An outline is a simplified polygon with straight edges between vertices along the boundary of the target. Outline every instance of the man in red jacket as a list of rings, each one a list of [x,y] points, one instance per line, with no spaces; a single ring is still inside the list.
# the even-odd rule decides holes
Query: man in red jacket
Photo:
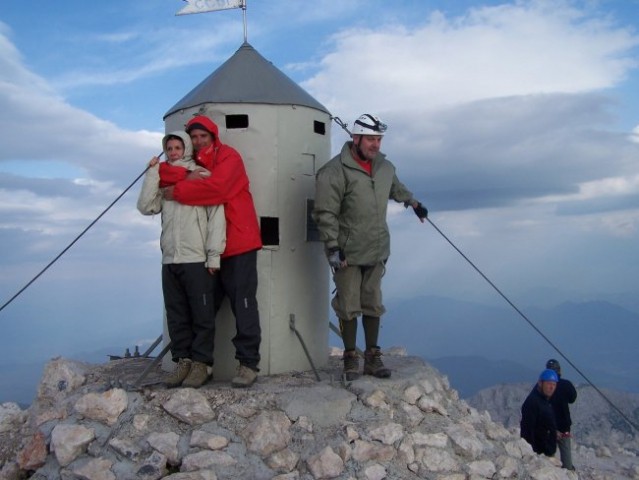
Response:
[[[256,381],[260,356],[261,330],[256,296],[257,286],[257,251],[263,246],[256,212],[249,186],[249,181],[242,158],[236,150],[220,141],[216,124],[206,116],[199,115],[191,119],[186,126],[186,131],[192,139],[196,162],[211,173],[202,175],[197,171],[190,173],[184,169],[174,168],[174,185],[164,189],[164,198],[188,205],[224,205],[226,220],[226,248],[221,257],[219,290],[215,294],[216,311],[224,296],[228,296],[235,319],[237,332],[233,340],[236,351],[235,357],[240,363],[237,374],[231,381],[234,387],[248,387]]]

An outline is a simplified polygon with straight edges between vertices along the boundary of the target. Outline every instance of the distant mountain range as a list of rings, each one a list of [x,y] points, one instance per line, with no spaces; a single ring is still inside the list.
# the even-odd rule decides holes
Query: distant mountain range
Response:
[[[410,355],[421,356],[449,378],[451,384],[463,398],[469,398],[481,389],[500,384],[520,383],[533,384],[548,358],[557,358],[562,365],[564,376],[577,384],[587,383],[558,352],[553,349],[536,331],[509,306],[497,307],[432,296],[425,296],[386,304],[388,312],[383,318],[380,339],[382,347],[404,346]],[[639,315],[610,302],[593,302],[573,303],[567,302],[555,307],[545,308],[521,308],[525,315],[587,378],[597,386],[628,392],[639,392],[639,349],[636,344],[639,333]],[[0,364],[0,402],[13,401],[28,405],[34,396],[45,363]],[[108,354],[122,354],[125,347],[111,347],[92,352],[69,352],[65,357],[96,363],[108,362]],[[331,344],[339,345],[339,340],[332,333]]]
[[[383,319],[380,341],[384,346],[403,345],[411,355],[418,355],[426,359],[446,375],[462,397],[470,396],[480,389],[496,384],[519,382],[533,383],[549,358],[556,358],[561,363],[564,375],[578,384],[587,381],[570,365],[570,361],[596,386],[631,392],[639,392],[639,351],[636,342],[639,337],[639,315],[616,305],[606,302],[565,303],[551,308],[532,308],[521,309],[532,326],[508,305],[497,307],[431,296],[387,303],[387,313]],[[541,333],[560,350],[564,357],[544,339]]]

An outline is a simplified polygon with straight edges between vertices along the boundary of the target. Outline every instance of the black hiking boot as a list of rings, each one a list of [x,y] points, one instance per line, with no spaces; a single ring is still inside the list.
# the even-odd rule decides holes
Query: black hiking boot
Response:
[[[391,371],[385,367],[381,359],[382,354],[379,347],[373,347],[366,350],[364,354],[364,369],[363,371],[364,375],[371,375],[378,378],[389,378],[391,375]]]
[[[344,367],[343,374],[345,381],[352,381],[358,379],[360,375],[359,372],[359,356],[355,350],[351,350],[347,351],[344,351],[343,358]]]

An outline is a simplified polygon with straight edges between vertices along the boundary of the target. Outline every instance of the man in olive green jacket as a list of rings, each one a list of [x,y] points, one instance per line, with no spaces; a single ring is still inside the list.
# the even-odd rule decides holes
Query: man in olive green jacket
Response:
[[[325,245],[329,263],[334,273],[336,294],[332,301],[332,306],[338,316],[344,347],[344,373],[346,380],[355,380],[359,375],[359,362],[356,350],[357,316],[362,316],[366,345],[363,373],[382,378],[390,377],[391,371],[383,365],[378,339],[380,317],[385,311],[382,301],[381,281],[390,252],[390,236],[386,219],[388,200],[392,199],[412,207],[422,223],[427,216],[427,210],[397,178],[393,164],[379,151],[386,127],[377,116],[364,114],[355,121],[352,133],[352,141],[345,143],[340,154],[332,159],[318,171],[316,179],[316,193],[313,217],[318,226],[321,240]]]

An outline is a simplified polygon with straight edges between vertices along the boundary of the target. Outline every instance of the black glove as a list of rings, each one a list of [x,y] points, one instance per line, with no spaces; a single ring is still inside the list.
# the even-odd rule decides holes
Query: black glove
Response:
[[[329,264],[332,268],[336,270],[342,267],[342,264],[344,259],[344,255],[338,247],[334,247],[329,250],[328,255],[328,260]]]
[[[428,213],[427,208],[423,206],[419,201],[417,205],[418,206],[413,207],[415,213],[420,220],[426,219],[428,215]]]

